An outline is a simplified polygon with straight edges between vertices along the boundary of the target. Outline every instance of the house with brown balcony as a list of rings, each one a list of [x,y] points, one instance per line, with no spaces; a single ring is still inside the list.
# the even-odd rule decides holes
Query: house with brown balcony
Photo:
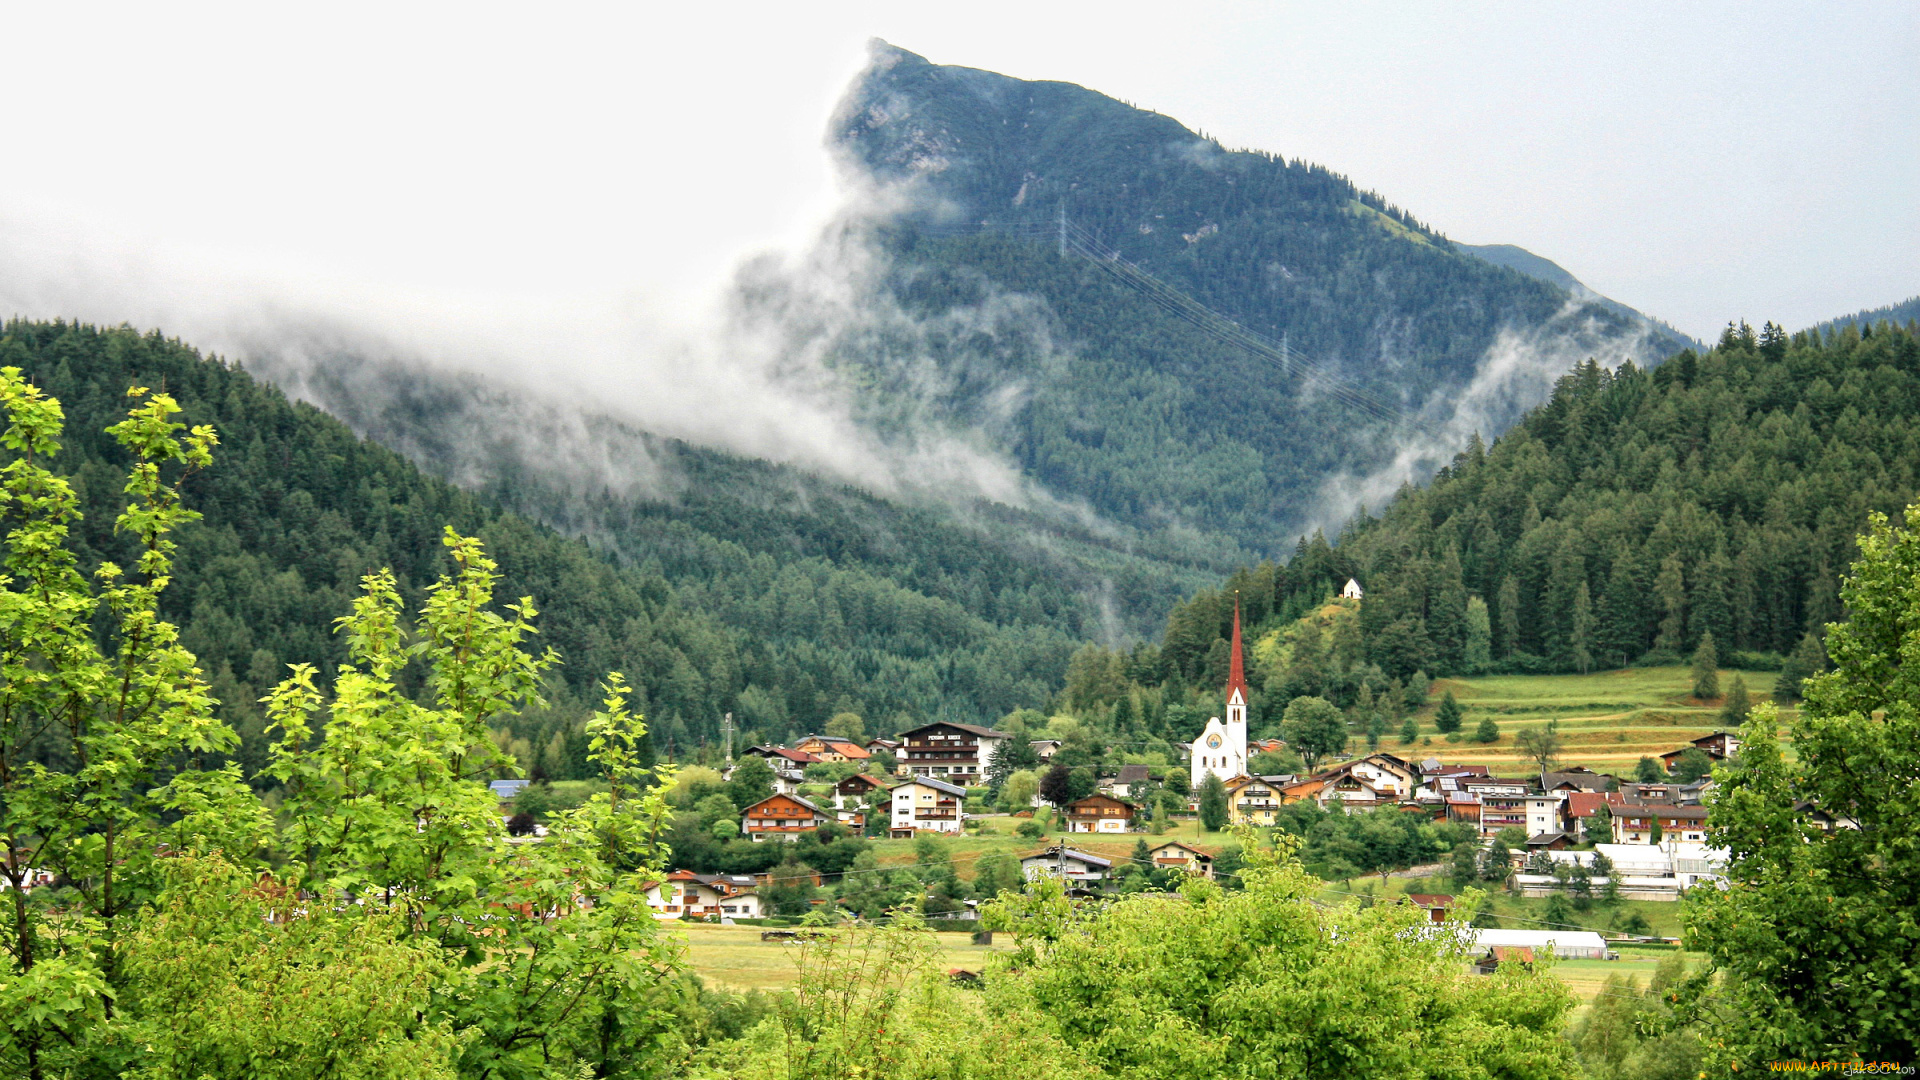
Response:
[[[833,818],[830,812],[797,795],[791,794],[775,794],[742,810],[742,835],[757,843],[767,838],[792,839],[803,833],[811,833]]]
[[[1067,804],[1068,832],[1101,833],[1123,833],[1131,829],[1135,808],[1131,803],[1106,795],[1096,794]]]
[[[963,830],[964,818],[965,788],[929,777],[918,777],[891,789],[889,836],[910,838],[922,831],[957,834]]]
[[[984,783],[986,774],[999,747],[1012,736],[1007,733],[976,725],[942,721],[922,726],[901,734],[902,745],[896,754],[901,774],[919,777],[929,777],[964,786]]]
[[[1155,847],[1149,849],[1149,857],[1156,868],[1173,868],[1211,878],[1213,874],[1213,857],[1196,847],[1179,841],[1167,841]]]

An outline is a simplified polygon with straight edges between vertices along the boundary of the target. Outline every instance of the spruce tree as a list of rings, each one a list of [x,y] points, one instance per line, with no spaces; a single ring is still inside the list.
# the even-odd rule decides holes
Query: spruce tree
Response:
[[[1503,580],[1497,595],[1498,633],[1499,656],[1503,659],[1512,657],[1518,648],[1520,623],[1520,604],[1518,583],[1512,575],[1508,575]]]
[[[1463,712],[1450,689],[1444,695],[1436,712],[1435,723],[1437,730],[1444,734],[1451,734],[1459,730],[1462,724]]]
[[[1686,596],[1682,561],[1679,554],[1669,554],[1663,561],[1654,588],[1656,599],[1663,614],[1654,646],[1656,652],[1677,657],[1684,646]]]
[[[1729,686],[1721,712],[1721,720],[1726,725],[1736,727],[1744,723],[1751,710],[1750,696],[1741,674],[1735,673]]]
[[[1594,666],[1593,648],[1594,619],[1588,584],[1583,580],[1578,583],[1575,591],[1569,636],[1569,650],[1573,667],[1582,675],[1592,671]]]
[[[1703,634],[1692,658],[1692,672],[1693,696],[1700,700],[1711,700],[1720,696],[1718,676],[1718,657],[1713,635],[1709,632]]]
[[[1470,596],[1467,602],[1466,611],[1466,635],[1463,658],[1464,671],[1468,674],[1476,674],[1486,671],[1491,661],[1491,626],[1487,603],[1480,596]]]
[[[1483,717],[1477,728],[1475,734],[1475,741],[1484,744],[1490,744],[1498,741],[1500,737],[1499,727],[1491,715]]]
[[[1803,680],[1823,671],[1826,666],[1826,654],[1822,643],[1816,634],[1808,632],[1782,665],[1776,681],[1773,695],[1775,699],[1784,702],[1795,702],[1801,700]]]
[[[1411,745],[1417,741],[1419,737],[1418,726],[1410,716],[1402,726],[1399,735],[1402,745]]]

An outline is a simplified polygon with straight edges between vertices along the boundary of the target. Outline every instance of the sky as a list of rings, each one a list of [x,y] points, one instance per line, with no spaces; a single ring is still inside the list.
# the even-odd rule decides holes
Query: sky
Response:
[[[63,312],[102,321],[162,319],[216,291],[301,297],[342,310],[387,305],[446,313],[615,302],[668,318],[700,308],[746,254],[801,245],[837,202],[833,171],[821,139],[832,106],[877,36],[938,61],[1079,83],[1174,117],[1224,142],[1327,164],[1463,243],[1515,243],[1556,261],[1597,290],[1708,339],[1731,318],[1801,325],[1920,294],[1920,11],[1912,2],[1847,4],[1029,3],[1008,4],[74,5],[6,3],[10,51],[0,71],[9,149],[0,176],[0,240],[48,281],[138,281],[139,289],[45,291],[36,304],[57,306],[86,293],[91,310]]]

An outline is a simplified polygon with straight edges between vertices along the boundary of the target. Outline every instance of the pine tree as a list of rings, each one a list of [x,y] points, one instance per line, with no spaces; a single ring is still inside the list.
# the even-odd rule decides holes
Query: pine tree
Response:
[[[1466,633],[1463,657],[1464,670],[1468,674],[1476,674],[1486,671],[1491,661],[1491,632],[1489,612],[1485,601],[1477,595],[1469,597],[1466,608]]]
[[[1226,827],[1229,821],[1229,796],[1224,784],[1217,774],[1209,773],[1202,785],[1199,795],[1199,815],[1203,828],[1210,832],[1217,832]]]
[[[1520,606],[1518,582],[1511,574],[1503,579],[1497,596],[1498,622],[1497,626],[1499,654],[1502,659],[1511,658],[1517,650],[1519,640]]]
[[[1713,635],[1709,632],[1703,634],[1693,656],[1692,667],[1693,697],[1700,700],[1711,700],[1720,696],[1718,677],[1718,657]]]
[[[1594,665],[1592,652],[1593,626],[1594,620],[1588,584],[1583,580],[1578,583],[1574,598],[1569,639],[1569,646],[1573,667],[1582,674],[1592,672]]]
[[[1476,742],[1484,744],[1490,744],[1498,741],[1500,737],[1499,727],[1491,715],[1483,717],[1477,728],[1474,737]]]
[[[1448,690],[1443,697],[1436,711],[1435,724],[1437,730],[1443,734],[1452,734],[1460,729],[1463,719],[1463,713],[1452,691]]]
[[[1721,712],[1721,720],[1726,725],[1736,727],[1744,723],[1751,710],[1750,696],[1741,674],[1735,673],[1728,688]]]
[[[1654,651],[1678,657],[1684,647],[1685,631],[1685,607],[1686,599],[1682,559],[1676,552],[1667,556],[1662,562],[1660,571],[1654,586],[1656,598],[1663,614],[1654,645]]]
[[[1642,577],[1637,553],[1622,546],[1616,550],[1605,591],[1602,596],[1595,634],[1597,651],[1604,665],[1624,665],[1632,662],[1647,650],[1647,589]]]
[[[1802,681],[1825,670],[1827,658],[1822,642],[1816,634],[1809,632],[1803,637],[1798,645],[1783,664],[1776,680],[1773,696],[1781,702],[1796,702],[1802,698]]]
[[[1402,727],[1399,734],[1400,740],[1403,745],[1411,745],[1417,741],[1419,737],[1418,726],[1410,716]]]

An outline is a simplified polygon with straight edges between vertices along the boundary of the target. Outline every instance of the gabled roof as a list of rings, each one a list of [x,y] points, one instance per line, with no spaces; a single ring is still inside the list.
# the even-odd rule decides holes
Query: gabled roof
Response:
[[[1073,849],[1067,848],[1064,852],[1066,858],[1086,864],[1103,868],[1110,868],[1113,864],[1111,860]],[[1061,848],[1057,845],[1022,857],[1022,862],[1041,858],[1056,859],[1061,856]]]
[[[890,791],[897,791],[902,788],[917,785],[928,787],[941,792],[963,797],[967,794],[965,788],[958,786],[926,776],[915,776],[914,778],[891,788]]]
[[[1577,818],[1587,818],[1595,814],[1601,806],[1607,806],[1611,810],[1625,806],[1627,802],[1616,793],[1584,791],[1568,792],[1568,809],[1571,816]]]
[[[856,784],[870,789],[885,787],[885,783],[880,779],[866,773],[858,773],[847,777],[838,782],[837,787],[849,784]]]
[[[813,754],[780,746],[769,746],[750,746],[746,752],[759,756],[772,758],[776,757],[799,764],[809,764],[819,762],[819,758]]]
[[[1541,772],[1540,786],[1547,790],[1564,787],[1573,790],[1592,792],[1596,791],[1603,792],[1607,790],[1610,780],[1607,776],[1583,770],[1570,770],[1555,772]]]
[[[1151,779],[1150,766],[1142,764],[1128,764],[1121,767],[1116,779],[1122,783],[1132,783]]]
[[[1181,848],[1201,858],[1211,860],[1212,857],[1202,850],[1194,846],[1178,840],[1169,840],[1149,849],[1149,856],[1169,848]]]
[[[741,811],[742,815],[748,814],[755,808],[776,800],[786,800],[800,805],[811,811],[824,817],[832,817],[829,812],[805,798],[796,794],[775,794],[750,805]]]
[[[904,741],[907,736],[915,733],[942,726],[954,728],[973,734],[979,737],[1002,739],[1013,737],[1009,733],[982,726],[950,721],[937,721],[901,732],[900,737]]]
[[[1130,811],[1137,809],[1132,803],[1116,797],[1100,793],[1096,793],[1066,804],[1069,811],[1084,804],[1103,803],[1110,803],[1125,807]]]

